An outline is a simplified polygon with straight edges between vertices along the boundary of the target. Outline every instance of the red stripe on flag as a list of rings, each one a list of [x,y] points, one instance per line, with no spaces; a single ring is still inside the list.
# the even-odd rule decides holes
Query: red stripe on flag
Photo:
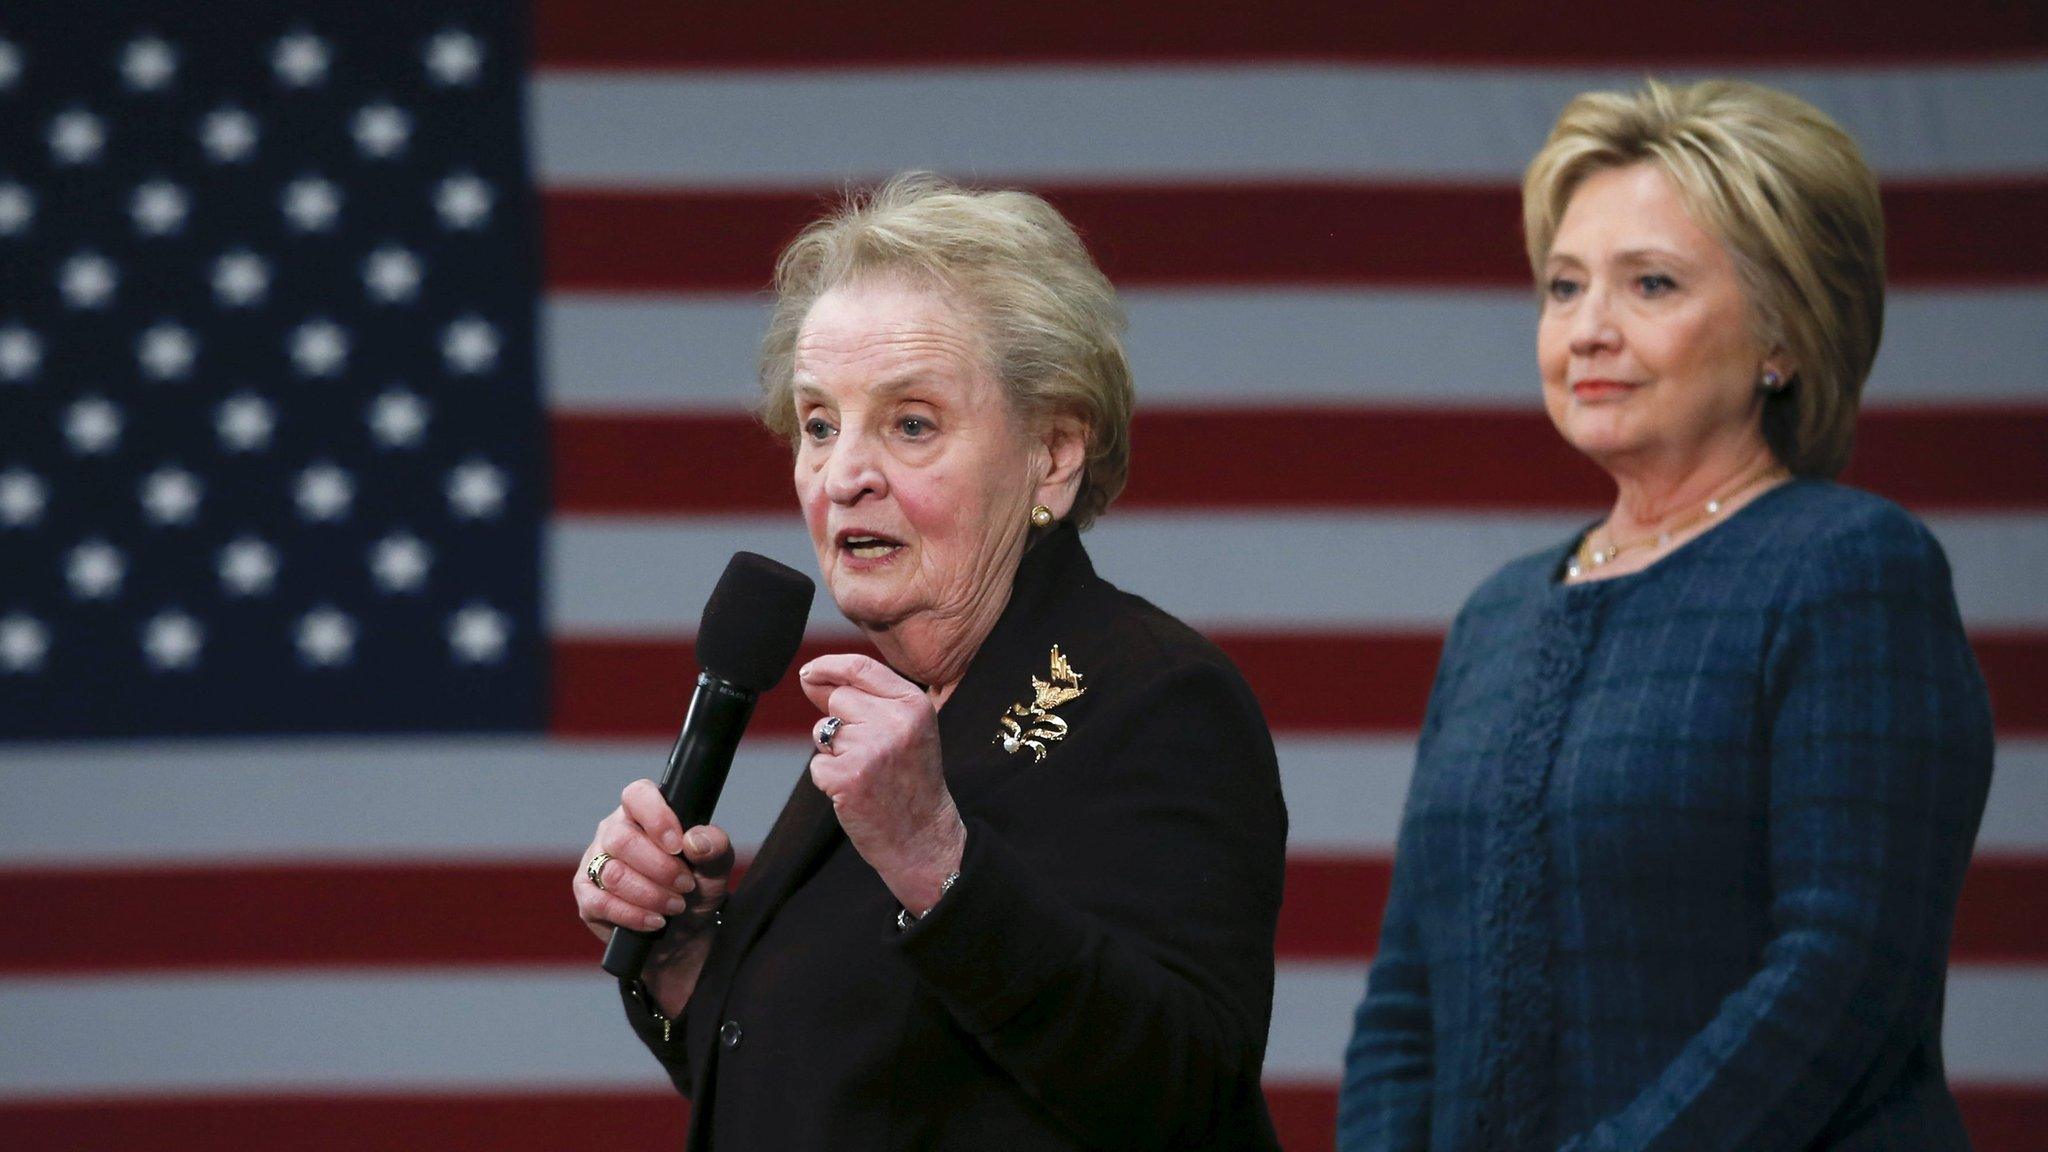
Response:
[[[1150,411],[1138,414],[1133,427],[1133,471],[1118,508],[1475,509],[1598,509],[1611,500],[1612,487],[1601,473],[1559,438],[1542,412],[1493,409],[1422,409],[1349,407]],[[783,514],[794,510],[790,451],[748,417],[672,413],[557,413],[552,421],[555,508],[558,513],[600,515]],[[1861,417],[1856,461],[1845,479],[1920,509],[2034,509],[2048,502],[2048,409],[2014,408],[1877,410]]]
[[[1995,728],[2002,735],[2018,735],[2048,731],[2048,633],[1972,634],[1969,641],[1988,685]]]
[[[296,1152],[415,1152],[419,1149],[489,1148],[496,1152],[613,1152],[618,1148],[665,1147],[680,1139],[688,1120],[688,1103],[671,1092],[437,1095],[229,1096],[0,1102],[0,1145],[49,1152],[103,1152],[107,1149],[152,1149],[161,1152],[212,1152],[217,1149],[289,1147]],[[1980,1086],[1961,1084],[1954,1089],[1976,1152],[2038,1152],[2040,1132],[2048,1130],[2048,1089],[2036,1085]],[[1332,1152],[1338,1093],[1334,1083],[1276,1083],[1266,1086],[1266,1100],[1286,1152]],[[621,1044],[632,1044],[621,1026]]]
[[[0,974],[41,975],[150,971],[540,966],[596,969],[602,948],[576,918],[569,890],[575,859],[473,864],[428,859],[353,863],[0,872],[0,906],[30,910],[0,923]],[[1388,855],[1307,853],[1289,856],[1275,950],[1281,961],[1367,961],[1375,949],[1393,867]],[[1960,964],[2048,964],[2048,920],[2029,912],[2048,904],[2048,856],[1992,855],[1973,861],[1959,910],[1952,959]],[[593,826],[608,798],[595,796],[591,816]]]
[[[2048,1129],[2048,1089],[2037,1086],[1982,1086],[1959,1084],[1952,1086],[1975,1152],[2040,1152],[2040,1134]],[[1333,1086],[1268,1084],[1266,1090],[1268,1104],[1286,1152],[1333,1152],[1338,1093]]]
[[[1393,867],[1391,855],[1288,854],[1283,901],[1276,933],[1275,954],[1287,960],[1353,961],[1371,956],[1376,949]]]
[[[1520,238],[1519,192],[1507,187],[1348,184],[1234,185],[1038,188],[1077,225],[1104,271],[1121,286],[1254,284],[1521,287],[1531,283]],[[769,191],[602,192],[557,190],[543,195],[547,281],[552,290],[629,292],[752,291],[766,287],[779,247],[832,202],[829,193]],[[2048,279],[2048,182],[2013,181],[1900,185],[1885,189],[1890,279],[1895,285],[2026,283]]]
[[[171,969],[350,967],[598,964],[603,947],[576,918],[570,888],[575,863],[461,863],[442,859],[356,863],[224,866],[180,866],[80,871],[8,870],[0,873],[4,906],[17,911],[0,920],[0,971],[44,974]],[[593,796],[592,827],[608,805]]]
[[[953,66],[982,63],[1321,60],[1542,65],[1583,62],[1608,67],[1649,63],[1826,62],[2015,56],[2048,48],[2048,29],[2024,5],[1994,0],[1963,0],[1951,5],[1823,0],[1771,9],[1767,36],[1752,9],[1710,0],[1668,0],[1648,9],[1625,0],[1579,0],[1566,20],[1554,9],[1530,5],[1488,7],[1483,19],[1461,19],[1418,5],[1334,5],[1314,0],[1246,5],[1190,5],[1154,0],[1105,5],[1078,0],[1017,0],[969,6],[938,0],[900,0],[879,6],[796,0],[779,5],[773,22],[750,18],[749,9],[675,4],[669,0],[540,0],[536,8],[537,62],[545,68],[664,69],[881,66]]]
[[[1314,633],[1213,636],[1237,664],[1260,699],[1271,727],[1277,732],[1356,731],[1410,732],[1419,729],[1441,642],[1440,633]],[[683,716],[693,664],[688,643],[683,641],[570,638],[554,642],[552,733],[576,737],[672,737]],[[2048,633],[1977,633],[1970,640],[1989,685],[1998,730],[2007,736],[2048,731]],[[787,679],[758,704],[752,732],[805,736],[817,713]],[[805,645],[799,660],[859,646],[849,643]]]
[[[1350,730],[1411,731],[1418,728],[1441,643],[1440,634],[1362,634],[1320,633],[1311,635],[1218,636],[1217,641],[1236,662],[1260,700],[1274,730]],[[685,671],[695,668],[688,642],[669,640],[560,638],[554,644],[552,734],[574,737],[674,736],[683,715],[690,687]],[[789,678],[758,702],[750,733],[805,736],[818,715]],[[806,643],[797,660],[861,647],[851,641],[826,645]],[[1370,681],[1359,688],[1359,669],[1371,669]],[[1347,692],[1331,692],[1330,684],[1349,684]]]

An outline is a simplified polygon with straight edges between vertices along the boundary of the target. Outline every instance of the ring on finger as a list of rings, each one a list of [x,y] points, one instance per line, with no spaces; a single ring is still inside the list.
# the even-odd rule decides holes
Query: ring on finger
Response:
[[[843,719],[829,715],[820,720],[814,735],[814,742],[820,750],[830,754],[833,750],[833,739],[843,724]]]
[[[600,891],[608,891],[602,876],[602,868],[614,857],[608,852],[601,851],[590,858],[585,867],[584,872],[587,879]]]

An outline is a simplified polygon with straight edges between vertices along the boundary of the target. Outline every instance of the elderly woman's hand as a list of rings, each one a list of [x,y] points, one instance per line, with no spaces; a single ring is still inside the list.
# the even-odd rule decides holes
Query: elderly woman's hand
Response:
[[[583,855],[572,884],[580,918],[599,940],[608,941],[617,925],[645,931],[673,922],[643,966],[642,981],[667,1016],[676,1016],[688,998],[709,949],[710,930],[725,900],[734,854],[728,835],[715,825],[702,825],[685,831],[653,782],[644,778],[625,787],[620,806],[600,822],[594,839]],[[590,864],[604,856],[595,870]]]
[[[839,822],[851,841],[907,911],[920,916],[939,900],[947,876],[958,870],[967,834],[944,779],[936,710],[924,692],[876,660],[863,655],[831,655],[813,660],[798,673],[803,692],[828,717],[812,729],[819,748],[809,767],[815,785],[832,800]],[[822,740],[823,730],[833,716],[841,721],[828,742]]]

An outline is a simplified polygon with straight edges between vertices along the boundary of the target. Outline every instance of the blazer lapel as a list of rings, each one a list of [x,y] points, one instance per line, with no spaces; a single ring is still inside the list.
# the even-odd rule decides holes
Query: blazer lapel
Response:
[[[727,907],[727,912],[697,985],[701,993],[710,993],[711,1000],[692,1007],[692,1021],[705,1021],[691,1031],[705,1037],[701,1044],[693,1039],[691,1057],[699,1088],[717,1048],[711,1042],[724,1015],[724,1004],[738,966],[783,903],[843,836],[830,800],[812,783],[807,766],[783,811]]]

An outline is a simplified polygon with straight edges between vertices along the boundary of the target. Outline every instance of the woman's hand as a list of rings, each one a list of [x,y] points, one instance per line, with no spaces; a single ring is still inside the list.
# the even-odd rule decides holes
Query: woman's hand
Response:
[[[862,655],[831,655],[813,660],[798,673],[802,689],[819,711],[842,721],[827,744],[821,743],[809,766],[814,784],[832,800],[840,824],[862,857],[874,868],[904,908],[920,916],[938,902],[946,876],[959,870],[967,833],[945,782],[935,708],[923,692],[876,660]],[[822,719],[812,732],[816,744],[827,722]]]
[[[666,1016],[675,1017],[687,1001],[709,949],[711,929],[724,902],[734,855],[728,834],[711,824],[684,830],[653,782],[642,778],[624,789],[621,805],[599,823],[596,836],[579,861],[572,885],[580,918],[599,940],[608,942],[616,926],[648,931],[673,921],[643,966],[642,982]],[[602,888],[591,881],[588,865],[601,853],[610,855],[599,870]]]

